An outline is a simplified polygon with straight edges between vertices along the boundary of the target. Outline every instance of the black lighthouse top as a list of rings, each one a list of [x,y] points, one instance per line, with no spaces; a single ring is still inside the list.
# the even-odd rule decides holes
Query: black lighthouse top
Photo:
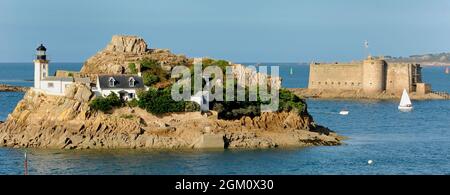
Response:
[[[37,60],[46,60],[46,50],[47,50],[45,46],[42,44],[35,50],[37,50],[36,57]]]

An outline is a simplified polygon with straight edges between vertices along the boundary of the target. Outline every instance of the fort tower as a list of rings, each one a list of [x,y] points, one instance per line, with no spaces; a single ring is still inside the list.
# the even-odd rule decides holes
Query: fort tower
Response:
[[[379,59],[375,59],[370,56],[365,60],[363,61],[362,86],[365,93],[370,94],[374,94],[383,92],[386,88],[386,68],[387,64],[385,60]]]

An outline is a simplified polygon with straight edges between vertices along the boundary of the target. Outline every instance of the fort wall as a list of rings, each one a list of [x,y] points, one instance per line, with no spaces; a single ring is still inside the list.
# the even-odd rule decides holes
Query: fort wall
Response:
[[[415,92],[419,83],[422,83],[421,74],[421,68],[419,64],[403,63],[388,63],[382,59],[377,59],[370,57],[362,62],[342,63],[328,63],[330,64],[312,63],[310,66],[310,70],[308,88],[313,89],[344,90],[361,90],[368,94],[375,94],[385,92],[389,94],[401,94],[404,88],[409,92]],[[430,90],[429,84],[428,86],[421,86],[420,90],[425,93]]]
[[[405,89],[409,92],[413,91],[412,87],[411,72],[412,74],[411,67],[412,69],[411,64],[395,63],[390,63],[387,69],[387,81],[386,92],[389,93],[394,94],[398,94],[402,93],[403,89]]]
[[[310,72],[309,81],[308,87],[312,89],[336,89],[353,90],[357,90],[362,89],[362,66],[357,63],[344,63],[342,64],[311,64],[310,68]]]

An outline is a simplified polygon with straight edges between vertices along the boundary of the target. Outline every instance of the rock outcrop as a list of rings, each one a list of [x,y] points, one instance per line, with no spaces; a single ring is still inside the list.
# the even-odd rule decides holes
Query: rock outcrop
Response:
[[[223,147],[230,148],[263,148],[297,146],[330,145],[339,145],[342,138],[325,128],[314,125],[313,120],[308,114],[300,115],[294,112],[270,113],[264,113],[260,116],[252,118],[248,117],[233,121],[217,119],[217,113],[210,116],[202,115],[198,112],[186,113],[178,113],[162,116],[155,116],[139,108],[119,108],[110,113],[104,113],[91,110],[87,102],[94,96],[82,85],[73,85],[67,90],[66,97],[58,96],[49,96],[30,90],[26,94],[4,123],[0,124],[0,146],[17,147],[61,148],[68,149],[107,148],[203,148],[216,147],[222,143],[220,138],[223,138]]]
[[[160,63],[166,70],[170,70],[171,67],[178,65],[185,65],[192,64],[192,60],[183,55],[177,55],[172,53],[166,49],[149,49],[147,44],[142,38],[135,36],[129,36],[115,35],[105,49],[100,51],[85,62],[81,70],[81,74],[85,75],[106,74],[129,74],[131,71],[128,66],[130,63],[134,63],[139,67],[139,62],[143,59],[147,59],[154,60]]]
[[[94,80],[96,74],[129,74],[132,72],[128,66],[130,63],[134,63],[136,67],[140,67],[140,62],[144,59],[154,60],[159,63],[164,70],[169,71],[175,66],[179,65],[190,66],[194,63],[194,59],[188,58],[184,55],[177,55],[170,52],[170,50],[164,49],[149,49],[145,40],[137,36],[131,36],[115,35],[105,49],[100,51],[85,62],[81,70],[81,74],[89,76]],[[241,64],[232,64],[233,68],[233,73],[236,78],[245,77],[245,83],[252,85],[258,83],[258,79],[262,79],[268,77],[265,74],[257,73]],[[281,80],[280,76],[275,78],[269,78],[268,83],[280,88],[281,86]]]
[[[361,99],[368,100],[366,99],[379,100],[398,100],[401,98],[401,94],[390,94],[385,92],[373,94],[367,94],[360,90],[340,90],[340,91],[325,89],[319,89],[297,88],[290,88],[289,90],[295,94],[300,97],[306,98],[327,99]],[[432,93],[422,94],[416,92],[412,92],[408,94],[412,100],[442,100],[447,97]]]
[[[112,52],[133,53],[138,54],[142,54],[146,52],[147,52],[147,43],[142,38],[135,36],[124,36],[114,35],[112,38],[111,42],[106,47],[105,51]]]
[[[29,89],[28,87],[14,86],[2,84],[0,84],[0,92],[25,92]]]

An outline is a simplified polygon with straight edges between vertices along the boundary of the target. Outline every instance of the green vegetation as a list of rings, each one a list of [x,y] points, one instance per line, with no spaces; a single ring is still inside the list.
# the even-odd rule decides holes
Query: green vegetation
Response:
[[[68,73],[68,77],[73,77],[74,76],[73,73]]]
[[[215,101],[211,103],[213,110],[218,112],[220,118],[229,119],[238,119],[244,116],[248,116],[253,117],[261,115],[261,104],[269,104],[270,102],[262,102],[258,95],[257,101],[248,101],[249,94],[249,90],[250,89],[246,88],[246,96],[245,101],[220,101],[222,102]],[[288,90],[284,89],[280,89],[279,94],[279,107],[277,111],[294,111],[300,113],[306,112],[306,103],[299,97]],[[235,99],[237,96],[235,91]]]
[[[98,97],[93,100],[90,104],[90,107],[95,110],[99,110],[105,112],[112,110],[115,107],[121,107],[123,104],[122,100],[113,92],[105,98],[101,97]]]
[[[153,73],[148,72],[144,72],[142,76],[143,76],[143,79],[144,85],[149,86],[151,86],[155,84],[160,81],[159,77],[156,75],[151,74]]]
[[[306,111],[306,105],[305,101],[301,99],[301,98],[294,94],[290,91],[286,89],[280,89],[279,98],[279,111],[295,111],[301,113]]]
[[[130,114],[124,114],[120,115],[120,118],[129,119],[135,118],[134,117],[134,116]]]
[[[209,66],[218,66],[221,70],[222,68],[223,73],[225,73],[227,65],[228,66],[229,66],[229,62],[225,60],[217,60],[206,58],[204,58],[202,62],[203,68],[203,69]]]
[[[130,68],[131,74],[137,74],[138,72],[137,67],[136,69],[136,64],[134,63],[129,63],[128,66],[129,70]]]
[[[166,71],[161,68],[161,66],[158,61],[146,58],[141,61],[141,70],[143,74],[143,78],[145,86],[152,86],[156,84],[156,83],[163,82],[169,79],[170,78],[170,74]]]
[[[195,112],[200,111],[200,105],[195,102],[187,101],[189,102],[185,102],[185,112]]]
[[[170,77],[169,72],[162,69],[158,61],[150,59],[144,59],[140,62],[143,75],[143,81],[146,86],[153,86],[147,91],[142,91],[138,92],[139,100],[135,99],[125,103],[123,103],[117,95],[113,93],[105,98],[97,98],[91,102],[90,106],[95,110],[108,111],[114,108],[126,105],[130,107],[140,107],[148,112],[156,115],[175,112],[190,112],[199,111],[200,107],[197,103],[188,101],[174,101],[171,96],[171,84],[162,86],[157,84],[161,82],[169,81]],[[254,117],[261,115],[261,105],[271,103],[269,102],[263,102],[258,95],[257,101],[249,101],[249,89],[245,87],[245,101],[216,101],[210,102],[210,109],[218,112],[219,118],[228,119],[237,119],[246,116]],[[279,98],[279,106],[278,111],[293,111],[301,113],[306,111],[306,102],[291,92],[285,89],[280,89]],[[224,60],[203,59],[203,69],[209,66],[217,66],[221,68],[224,74],[229,62]],[[129,67],[132,72],[137,71],[135,63],[130,63]],[[235,90],[235,99],[237,96],[237,88],[239,87],[235,78],[234,86]],[[224,85],[223,94],[226,94],[226,79]],[[207,83],[203,80],[203,86]],[[195,81],[192,77],[191,82]]]
[[[173,112],[184,112],[185,110],[185,103],[186,102],[182,101],[177,102],[172,99],[171,94],[170,87],[160,90],[151,88],[148,91],[142,92],[138,94],[139,98],[138,105],[140,108],[144,109],[148,112],[155,114],[161,114]]]
[[[132,99],[132,100],[127,102],[127,104],[126,102],[127,106],[132,107],[137,107],[138,105],[138,100],[136,99]]]

